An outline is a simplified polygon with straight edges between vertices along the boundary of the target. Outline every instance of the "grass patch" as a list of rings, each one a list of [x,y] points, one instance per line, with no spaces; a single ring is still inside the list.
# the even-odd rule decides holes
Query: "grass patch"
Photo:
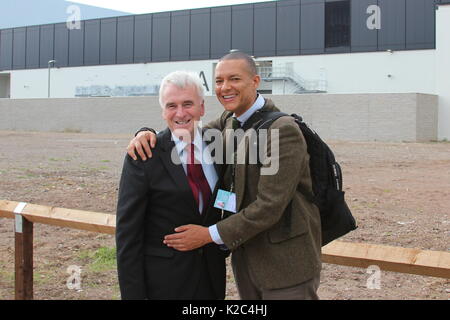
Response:
[[[13,272],[8,271],[0,270],[0,279],[4,280],[2,281],[13,282],[15,279],[15,273]]]
[[[116,268],[116,248],[102,247],[94,251],[92,250],[84,250],[79,253],[79,258],[83,260],[88,260],[88,264],[87,266],[90,271],[95,272],[102,272],[110,270]]]
[[[429,142],[434,143],[450,143],[450,140],[449,140],[445,138],[441,140],[432,140]]]
[[[89,171],[91,173],[98,173],[105,170],[106,170],[110,169],[106,166],[92,167],[87,165],[81,164],[80,167],[82,170]]]
[[[49,158],[49,161],[54,162],[70,162],[71,160],[72,159],[64,158],[66,159],[62,158],[55,158],[51,157],[53,158]]]
[[[78,128],[75,128],[69,127],[67,128],[63,128],[65,129],[61,132],[66,133],[82,133],[82,129]]]
[[[50,278],[51,278],[47,271],[43,272],[35,271],[33,273],[33,280],[34,284],[38,285],[42,285],[48,283],[49,283]]]

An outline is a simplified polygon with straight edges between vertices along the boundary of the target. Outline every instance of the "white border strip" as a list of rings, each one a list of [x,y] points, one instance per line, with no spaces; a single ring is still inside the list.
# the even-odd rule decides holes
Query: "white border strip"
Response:
[[[23,218],[21,214],[27,203],[23,202],[20,202],[16,207],[13,212],[15,213],[15,232],[19,233],[23,233],[23,225],[22,220]]]

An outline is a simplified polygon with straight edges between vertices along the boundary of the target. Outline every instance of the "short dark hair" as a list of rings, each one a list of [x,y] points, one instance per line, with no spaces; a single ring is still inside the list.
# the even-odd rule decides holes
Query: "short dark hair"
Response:
[[[221,58],[220,57],[219,62],[227,60],[244,60],[246,63],[248,67],[249,71],[252,75],[257,75],[257,69],[256,64],[253,58],[249,55],[244,52],[235,50],[237,51],[232,51]]]

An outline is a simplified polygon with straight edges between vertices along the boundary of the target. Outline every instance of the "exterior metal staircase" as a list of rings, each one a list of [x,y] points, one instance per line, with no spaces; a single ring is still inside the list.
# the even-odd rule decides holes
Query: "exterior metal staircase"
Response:
[[[282,81],[291,83],[295,88],[294,93],[302,94],[309,93],[323,93],[327,91],[327,80],[308,80],[304,79],[293,70],[293,63],[287,63],[283,66],[279,66],[275,67],[271,66],[258,67],[258,72],[262,80],[267,81]]]

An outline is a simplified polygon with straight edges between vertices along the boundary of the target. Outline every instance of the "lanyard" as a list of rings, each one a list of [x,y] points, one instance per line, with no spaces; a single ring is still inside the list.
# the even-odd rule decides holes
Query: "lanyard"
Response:
[[[235,180],[236,172],[237,156],[237,152],[238,151],[234,152],[234,163],[230,165],[232,166],[231,171],[232,173],[230,190],[228,193],[229,197],[234,191]],[[221,209],[221,220],[223,219],[224,213],[224,209]],[[228,198],[227,201],[228,203]]]

